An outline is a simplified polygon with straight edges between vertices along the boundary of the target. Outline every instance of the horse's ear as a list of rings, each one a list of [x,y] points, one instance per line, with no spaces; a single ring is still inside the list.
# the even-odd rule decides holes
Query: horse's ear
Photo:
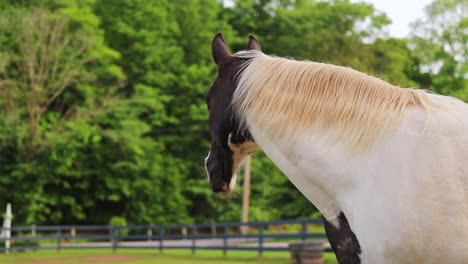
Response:
[[[226,45],[221,33],[217,33],[214,38],[212,42],[212,52],[213,58],[216,64],[219,65],[229,53]]]
[[[249,35],[249,41],[247,45],[246,50],[256,50],[261,51],[261,47],[259,43],[253,35]]]

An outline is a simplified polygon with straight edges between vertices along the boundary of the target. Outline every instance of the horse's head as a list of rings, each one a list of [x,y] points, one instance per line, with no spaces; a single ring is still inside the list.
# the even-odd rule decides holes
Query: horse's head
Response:
[[[221,192],[227,194],[233,192],[236,181],[236,173],[245,157],[252,153],[257,147],[249,131],[244,129],[241,131],[236,117],[235,117],[231,108],[231,103],[236,86],[236,78],[247,59],[238,58],[229,54],[227,47],[221,34],[219,32],[214,38],[212,42],[212,52],[214,61],[217,65],[218,69],[218,75],[211,88],[205,97],[209,112],[209,127],[212,138],[211,150],[205,160],[205,166],[207,171],[208,179],[212,186],[213,192]],[[246,50],[260,50],[260,46],[255,37],[251,36]]]

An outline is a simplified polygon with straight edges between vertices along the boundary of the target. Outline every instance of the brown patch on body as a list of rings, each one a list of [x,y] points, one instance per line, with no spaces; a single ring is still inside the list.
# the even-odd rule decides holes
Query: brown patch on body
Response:
[[[237,173],[237,171],[245,158],[259,148],[258,147],[258,146],[255,142],[249,141],[239,144],[235,144],[231,142],[232,133],[230,133],[228,139],[228,144],[229,148],[233,151],[233,175]]]
[[[258,149],[258,145],[255,142],[251,141],[247,141],[242,143],[236,144],[231,142],[232,133],[230,133],[228,137],[228,141],[227,143],[229,147],[233,153],[233,158],[232,175],[231,181],[224,192],[226,194],[232,193],[234,190],[235,185],[236,181],[236,174],[244,159],[253,152]]]

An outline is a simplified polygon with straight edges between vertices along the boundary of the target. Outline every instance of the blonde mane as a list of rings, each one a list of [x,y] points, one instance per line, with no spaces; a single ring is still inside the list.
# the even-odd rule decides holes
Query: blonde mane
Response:
[[[274,138],[287,136],[290,140],[295,140],[301,131],[314,128],[329,135],[337,142],[345,143],[354,149],[364,150],[371,146],[379,133],[390,133],[396,130],[405,114],[407,108],[411,106],[420,106],[427,110],[432,104],[425,90],[403,89],[376,78],[372,77],[349,68],[320,63],[293,60],[269,56],[257,51],[244,51],[235,54],[236,57],[249,59],[239,74],[237,87],[235,91],[232,104],[237,118],[243,128],[247,128],[247,121],[261,129]]]

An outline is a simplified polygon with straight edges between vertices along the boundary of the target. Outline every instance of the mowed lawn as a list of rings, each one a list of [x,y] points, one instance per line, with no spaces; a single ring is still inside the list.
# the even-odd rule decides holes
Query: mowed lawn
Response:
[[[25,252],[11,253],[8,255],[0,254],[0,263],[5,264],[80,264],[103,263],[134,264],[183,264],[187,263],[192,264],[213,264],[217,263],[228,264],[254,263],[275,264],[287,264],[291,263],[289,252],[265,252],[263,257],[257,257],[256,252],[230,251],[225,258],[221,251],[205,250],[197,250],[193,256],[190,250],[167,250],[160,254],[157,250],[118,249],[117,253],[113,253],[108,249],[97,249],[93,250],[63,250],[59,253],[54,250],[43,250],[32,252]],[[333,264],[337,263],[333,254],[326,253],[325,258],[325,264]]]

